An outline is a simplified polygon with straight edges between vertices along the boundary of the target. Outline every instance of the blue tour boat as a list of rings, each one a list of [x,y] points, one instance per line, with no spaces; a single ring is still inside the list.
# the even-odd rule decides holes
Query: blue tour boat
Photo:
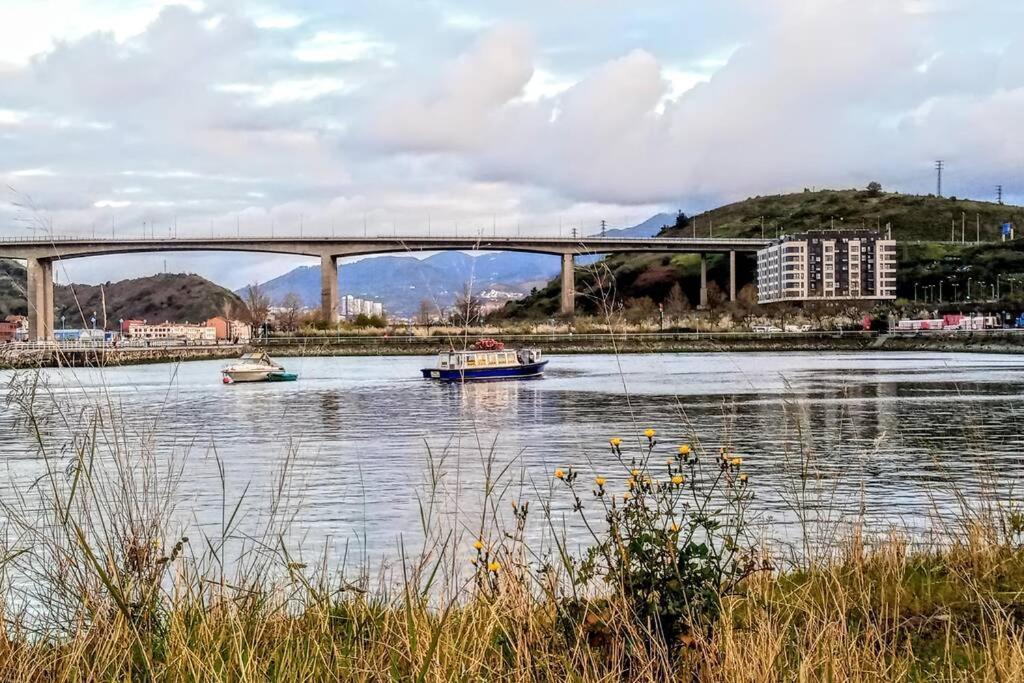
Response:
[[[473,349],[462,351],[447,351],[439,353],[436,367],[421,369],[424,378],[438,380],[442,382],[456,382],[529,378],[541,376],[548,361],[543,359],[540,349],[505,350],[500,343],[492,343],[483,347],[478,343]]]

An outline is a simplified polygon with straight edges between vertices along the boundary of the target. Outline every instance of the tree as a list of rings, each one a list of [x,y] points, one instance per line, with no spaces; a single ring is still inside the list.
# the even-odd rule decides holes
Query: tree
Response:
[[[677,282],[672,287],[664,303],[664,309],[666,314],[671,318],[678,318],[691,309],[691,303],[683,292],[679,283]]]
[[[867,186],[867,195],[870,197],[879,197],[882,193],[882,186],[879,182],[875,181],[870,181]]]
[[[723,304],[726,300],[726,296],[722,289],[717,282],[712,281],[707,284],[707,304],[709,309],[714,309]]]
[[[434,312],[436,311],[436,307],[430,299],[423,298],[420,303],[418,311],[416,315],[416,322],[420,325],[429,325],[434,318]]]
[[[651,320],[655,315],[657,308],[653,300],[649,297],[645,297],[631,298],[626,300],[624,313],[627,320],[632,323],[642,323]]]
[[[245,321],[249,324],[252,336],[257,336],[266,323],[269,316],[270,303],[269,299],[257,283],[253,283],[247,286],[244,302],[246,307],[245,316]]]
[[[387,325],[386,320],[381,316],[364,314],[362,313],[357,315],[353,322],[353,326],[357,328],[379,328],[384,329]]]
[[[465,283],[463,290],[455,300],[454,309],[452,315],[452,322],[457,325],[467,327],[477,324],[481,321],[482,303],[479,297],[473,294],[470,283]]]
[[[284,298],[281,303],[282,312],[278,319],[281,327],[285,330],[291,332],[297,330],[302,316],[303,306],[301,298],[295,292],[289,292]]]

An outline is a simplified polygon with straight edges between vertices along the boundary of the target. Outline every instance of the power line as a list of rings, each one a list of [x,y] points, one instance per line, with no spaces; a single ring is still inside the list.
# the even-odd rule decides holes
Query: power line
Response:
[[[935,162],[935,166],[937,173],[937,196],[942,198],[942,172],[944,164],[944,160],[938,160]]]

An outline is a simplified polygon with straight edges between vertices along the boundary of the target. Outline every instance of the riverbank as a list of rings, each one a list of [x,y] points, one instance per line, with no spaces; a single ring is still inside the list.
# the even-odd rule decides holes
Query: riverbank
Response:
[[[1024,334],[1001,332],[942,334],[919,333],[895,335],[851,332],[761,334],[755,333],[603,334],[506,335],[498,337],[510,348],[529,347],[538,348],[548,354],[668,353],[862,351],[872,350],[1001,353],[1024,353]],[[260,345],[274,356],[431,355],[446,348],[467,349],[476,339],[475,335],[454,337],[383,337],[371,338],[350,337],[331,339],[309,338],[295,339],[273,338]]]
[[[889,334],[852,332],[764,333],[695,333],[499,335],[509,348],[529,347],[538,348],[548,354],[678,353],[753,352],[916,351],[1017,354],[1024,353],[1024,333],[1008,330],[977,332],[924,332]],[[0,368],[111,366],[236,358],[248,347],[232,345],[228,346],[140,348],[13,349],[0,354]],[[255,344],[275,357],[386,356],[429,356],[448,348],[465,349],[477,339],[476,335],[443,337],[389,335],[385,336],[292,337],[274,337]]]

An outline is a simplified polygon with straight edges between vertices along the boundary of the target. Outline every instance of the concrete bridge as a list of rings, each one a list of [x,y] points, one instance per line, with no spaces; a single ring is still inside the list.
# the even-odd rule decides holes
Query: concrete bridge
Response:
[[[43,340],[52,338],[54,318],[53,287],[53,265],[55,261],[104,255],[163,252],[207,251],[259,252],[310,256],[321,258],[321,307],[324,318],[332,322],[338,321],[338,258],[385,253],[457,250],[515,251],[558,255],[562,257],[562,315],[573,315],[575,307],[574,257],[578,255],[613,253],[701,253],[701,305],[707,304],[707,253],[729,253],[729,300],[735,299],[735,256],[737,252],[755,252],[767,244],[768,240],[739,238],[708,239],[698,238],[512,237],[498,236],[486,237],[400,236],[382,237],[228,237],[155,239],[151,238],[98,239],[78,236],[56,237],[0,239],[0,257],[22,259],[27,262],[27,285],[30,337]]]

